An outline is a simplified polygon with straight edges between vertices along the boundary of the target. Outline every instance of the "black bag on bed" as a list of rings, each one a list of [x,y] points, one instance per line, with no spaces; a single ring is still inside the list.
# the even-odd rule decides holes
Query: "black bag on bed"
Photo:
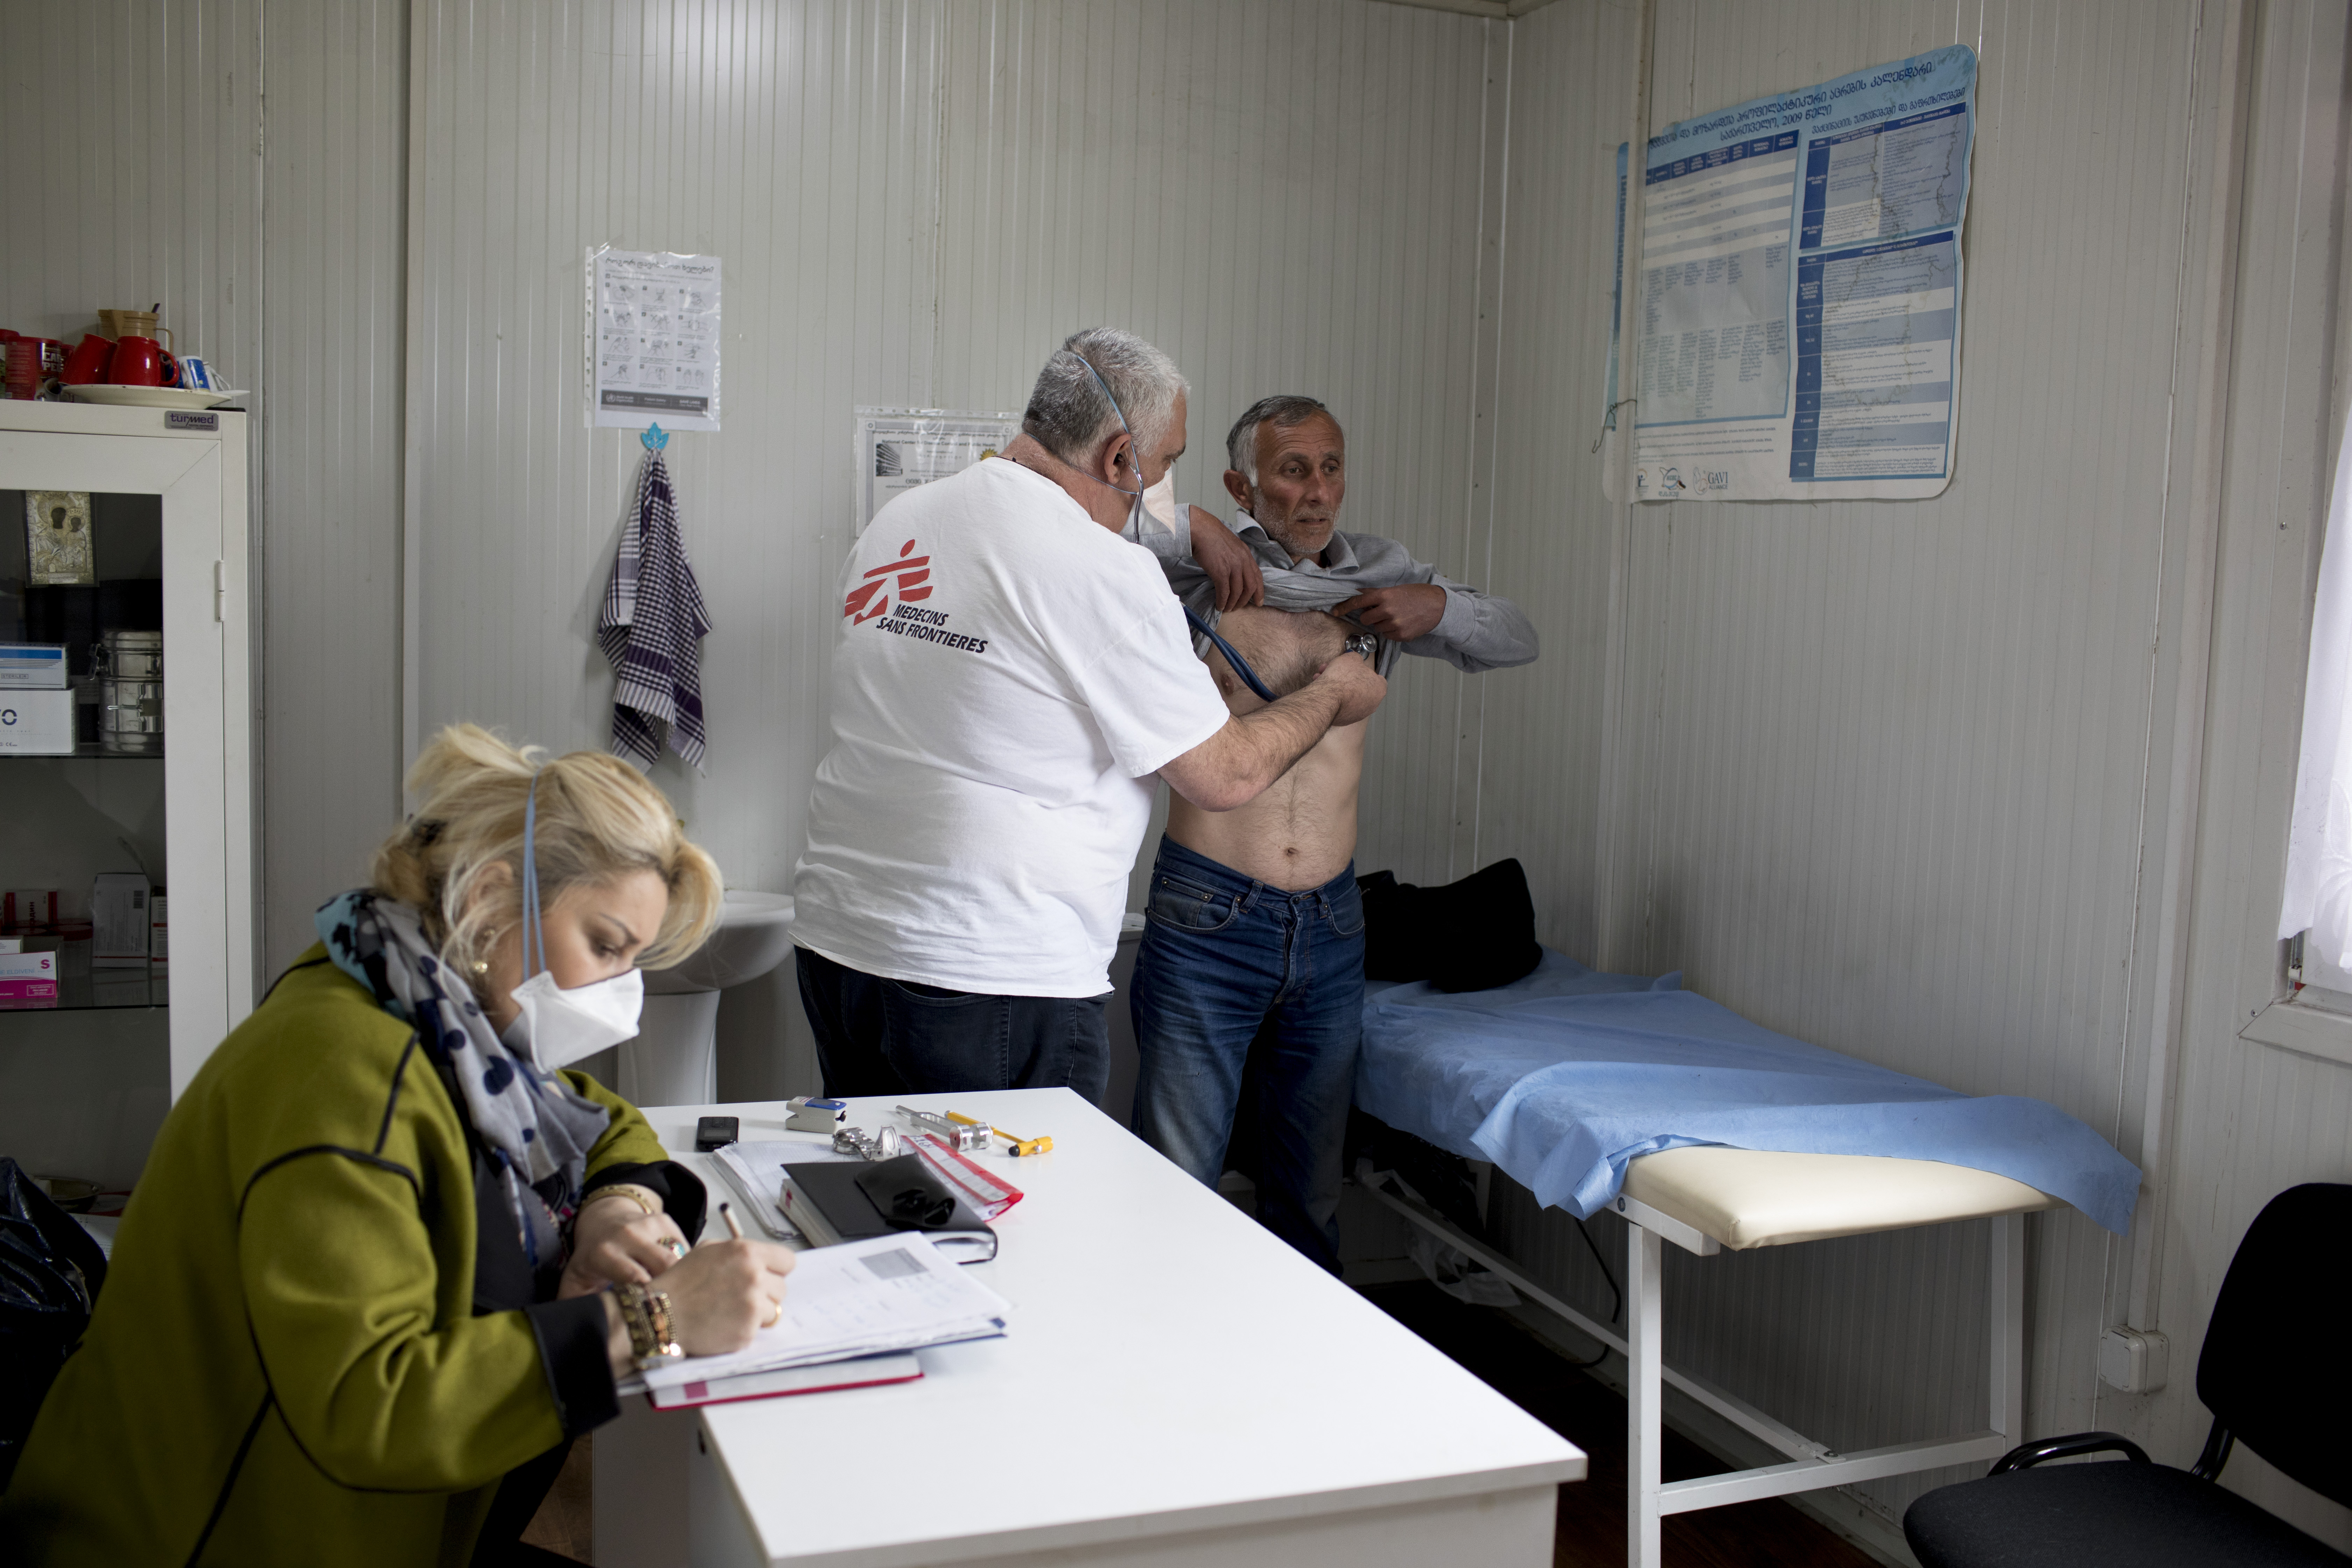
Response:
[[[1378,872],[1358,879],[1366,917],[1366,977],[1384,981],[1428,981],[1445,993],[1481,990],[1507,984],[1534,971],[1543,952],[1535,937],[1532,901],[1524,870],[1517,859],[1508,858],[1449,885],[1429,888],[1398,882],[1391,872]]]

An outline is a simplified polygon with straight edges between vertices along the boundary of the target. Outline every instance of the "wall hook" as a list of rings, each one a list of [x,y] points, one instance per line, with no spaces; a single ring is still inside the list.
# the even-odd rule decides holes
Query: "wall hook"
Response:
[[[668,433],[663,431],[656,421],[641,433],[641,440],[645,447],[650,451],[658,452],[665,448],[670,437]]]

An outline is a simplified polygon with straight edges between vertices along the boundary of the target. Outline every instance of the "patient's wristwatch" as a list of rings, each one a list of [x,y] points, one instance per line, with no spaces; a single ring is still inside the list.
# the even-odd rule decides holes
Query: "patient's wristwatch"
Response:
[[[671,1302],[667,1293],[638,1283],[618,1285],[615,1290],[616,1302],[630,1339],[632,1354],[640,1370],[647,1370],[685,1354],[675,1338]]]
[[[1376,658],[1380,639],[1372,634],[1362,632],[1350,634],[1346,640],[1343,651],[1361,655],[1369,661]]]

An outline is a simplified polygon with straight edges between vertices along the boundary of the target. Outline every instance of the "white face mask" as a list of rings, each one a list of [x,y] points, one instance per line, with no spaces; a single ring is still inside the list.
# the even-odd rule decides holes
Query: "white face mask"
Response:
[[[1143,510],[1164,526],[1173,530],[1177,521],[1173,467],[1172,462],[1161,480],[1146,490],[1142,499]]]
[[[558,987],[551,972],[542,970],[516,987],[511,994],[520,1012],[500,1037],[511,1052],[532,1062],[542,1073],[551,1073],[636,1036],[644,994],[642,971],[633,968],[619,975],[568,990]]]

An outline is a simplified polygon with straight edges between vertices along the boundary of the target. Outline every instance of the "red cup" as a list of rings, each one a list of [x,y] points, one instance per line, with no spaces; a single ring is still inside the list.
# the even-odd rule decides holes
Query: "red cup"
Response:
[[[21,335],[10,339],[5,345],[5,395],[11,400],[34,400],[40,396],[48,380],[61,366],[63,345],[56,341]]]
[[[110,360],[116,346],[111,341],[96,334],[85,334],[79,343],[67,354],[60,378],[62,384],[68,386],[101,384],[108,380]]]
[[[161,387],[176,379],[176,366],[167,369],[171,362],[162,344],[152,339],[126,335],[114,342],[109,372],[115,385]]]

